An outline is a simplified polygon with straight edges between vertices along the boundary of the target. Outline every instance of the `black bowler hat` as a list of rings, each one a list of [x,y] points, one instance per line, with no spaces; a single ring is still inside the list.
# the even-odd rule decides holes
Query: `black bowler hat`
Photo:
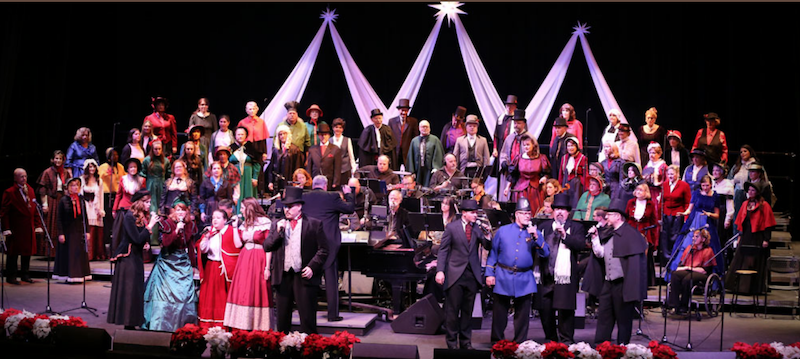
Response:
[[[323,122],[320,124],[319,124],[317,132],[319,134],[323,134],[328,133],[326,134],[331,134],[331,131],[330,127],[327,123]]]
[[[166,98],[158,96],[159,97],[155,97],[151,98],[151,103],[154,107],[155,106],[160,102],[161,102],[165,104],[165,107],[169,107],[169,102]]]
[[[766,187],[763,182],[753,182],[747,181],[749,182],[745,182],[743,186],[746,194],[750,187],[751,187],[755,188],[758,196],[763,198],[763,193]]]
[[[304,204],[304,200],[302,199],[303,189],[299,187],[286,187],[285,190],[284,197],[281,202],[285,205],[291,205],[297,203]]]
[[[135,163],[137,167],[137,172],[140,172],[141,170],[141,165],[142,167],[141,161],[136,158],[129,158],[129,159],[125,161],[124,166],[126,173],[130,163]]]
[[[478,210],[478,206],[477,201],[469,199],[467,200],[463,200],[461,203],[460,210],[463,211],[474,211]]]
[[[627,123],[620,123],[618,129],[619,131],[630,132],[631,132],[631,128],[629,124]]]
[[[383,114],[380,109],[375,108],[377,109],[372,109],[370,114],[370,118],[374,118],[374,117],[379,115],[383,115]]]
[[[561,126],[564,127],[568,127],[568,124],[566,119],[560,116],[554,120],[553,127],[557,127]]]
[[[698,148],[693,150],[692,150],[690,154],[691,156],[698,155],[704,157],[704,158],[708,156],[707,155],[705,151],[702,149]]]

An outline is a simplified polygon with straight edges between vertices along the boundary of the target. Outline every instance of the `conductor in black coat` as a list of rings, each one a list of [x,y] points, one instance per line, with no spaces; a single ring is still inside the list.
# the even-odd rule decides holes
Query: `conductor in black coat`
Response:
[[[580,251],[585,248],[585,230],[582,224],[570,219],[570,210],[569,195],[561,193],[556,195],[552,205],[553,211],[553,219],[541,223],[538,227],[544,233],[544,239],[551,251],[550,256],[546,258],[537,257],[534,266],[539,268],[541,282],[535,295],[546,340],[569,343],[574,343],[575,311],[577,307],[576,298],[580,280],[578,263]],[[569,268],[564,267],[566,263],[561,256],[569,256]],[[556,263],[562,264],[557,268]],[[555,324],[558,316],[558,325]]]
[[[311,218],[320,220],[328,240],[328,257],[323,267],[326,286],[326,293],[328,309],[328,321],[339,321],[343,320],[339,313],[338,266],[337,258],[339,249],[341,245],[341,232],[339,226],[340,214],[352,214],[355,210],[354,196],[349,186],[342,187],[345,199],[341,198],[338,192],[325,192],[329,180],[323,175],[316,175],[312,181],[312,190],[302,196],[308,204],[304,208],[304,214]]]
[[[285,218],[273,222],[268,236],[263,245],[266,252],[274,252],[272,259],[271,278],[272,285],[275,287],[277,312],[277,330],[288,334],[291,329],[293,303],[296,303],[300,322],[300,331],[308,334],[317,333],[316,317],[318,288],[321,284],[322,270],[328,255],[328,242],[321,221],[303,215],[303,199],[302,188],[287,186],[283,200]]]
[[[492,244],[491,240],[485,237],[482,227],[476,223],[478,206],[475,200],[463,200],[461,207],[461,219],[452,222],[447,225],[443,234],[438,256],[436,282],[444,286],[445,294],[445,320],[446,342],[449,349],[472,349],[471,340],[471,326],[472,314],[475,298],[483,282],[481,267],[479,244],[487,250],[491,249]]]
[[[589,293],[598,296],[599,304],[595,344],[610,341],[615,322],[617,326],[617,344],[630,344],[634,311],[638,303],[644,299],[647,290],[646,279],[646,258],[647,242],[639,232],[626,222],[626,203],[620,199],[615,199],[611,203],[606,214],[607,225],[599,230],[589,229],[592,236],[592,256],[584,276],[583,289]]]

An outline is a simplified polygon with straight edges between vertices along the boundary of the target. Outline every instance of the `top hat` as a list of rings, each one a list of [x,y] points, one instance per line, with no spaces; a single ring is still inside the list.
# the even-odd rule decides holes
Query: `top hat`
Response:
[[[146,196],[150,196],[151,195],[149,191],[142,189],[133,194],[133,195],[131,198],[131,203],[133,203],[137,201]]]
[[[700,156],[707,157],[707,155],[705,151],[702,149],[699,148],[695,149],[690,152],[690,156],[698,155]]]
[[[306,115],[310,117],[311,115],[310,116],[311,111],[315,110],[319,111],[319,117],[323,117],[323,113],[320,107],[316,104],[312,104],[306,111]]]
[[[137,167],[137,171],[138,173],[141,169],[141,165],[142,166],[141,162],[139,159],[131,157],[124,162],[124,166],[126,173],[128,168],[128,167],[131,162],[135,163]]]
[[[398,100],[398,105],[395,107],[398,109],[405,108],[409,109],[411,108],[409,99],[402,98]]]
[[[681,132],[677,130],[669,130],[667,133],[666,138],[669,139],[670,137],[674,137],[678,139],[680,141],[682,141],[681,134]]]
[[[506,100],[505,100],[504,104],[512,104],[516,105],[518,103],[517,96],[515,95],[508,95]]]
[[[287,111],[295,111],[296,113],[298,106],[299,108],[299,102],[295,101],[289,101],[284,104],[284,106]]]
[[[303,204],[304,200],[302,199],[303,189],[299,187],[286,187],[285,190],[284,197],[281,202],[285,205],[291,205],[297,203]]]
[[[460,210],[463,211],[476,211],[478,210],[478,206],[477,201],[470,199],[466,199],[468,200],[463,200],[461,203]]]
[[[626,123],[620,123],[618,129],[619,131],[630,132],[631,132],[631,129],[630,124]]]
[[[194,130],[198,130],[200,131],[200,135],[201,137],[204,136],[205,132],[205,127],[201,125],[197,124],[192,126],[188,129],[187,133],[191,134]]]
[[[568,211],[572,209],[572,207],[570,203],[570,195],[566,193],[559,193],[554,196],[554,201],[551,206],[554,210],[555,209],[559,208],[568,210]]]
[[[525,116],[525,110],[521,109],[515,109],[514,112],[512,119],[512,120],[517,121],[522,121],[527,122],[527,120]]]
[[[331,134],[331,130],[330,127],[327,123],[323,122],[321,122],[318,126],[317,133],[320,134],[325,134],[323,133]]]
[[[375,108],[377,109],[372,109],[370,114],[370,118],[374,118],[374,117],[379,115],[383,115],[383,114],[380,109]]]
[[[479,120],[477,116],[473,114],[471,114],[466,117],[465,125],[466,124],[479,124]]]
[[[529,201],[524,197],[520,197],[516,203],[515,213],[517,211],[531,211],[531,207]]]
[[[567,121],[566,119],[560,116],[554,120],[553,127],[556,127],[561,126],[566,127],[568,126]]]
[[[466,108],[462,106],[458,106],[453,115],[454,115],[458,118],[464,118],[466,115]]]
[[[627,218],[627,213],[626,209],[627,207],[627,203],[626,199],[618,198],[611,201],[609,206],[607,210],[607,212],[614,212],[619,213],[624,216],[623,217]]]

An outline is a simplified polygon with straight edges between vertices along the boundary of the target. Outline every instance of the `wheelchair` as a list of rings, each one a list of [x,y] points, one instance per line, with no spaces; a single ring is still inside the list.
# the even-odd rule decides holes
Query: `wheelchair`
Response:
[[[701,312],[702,308],[711,319],[718,316],[723,303],[723,284],[722,277],[717,273],[712,273],[703,281],[695,281],[691,289],[691,293],[692,297],[689,302],[689,310],[687,314],[691,316],[693,313],[697,321],[702,321],[702,316]],[[666,310],[666,306],[662,306],[662,316],[666,317],[668,314]],[[667,297],[668,299],[671,288],[671,283],[667,283]]]

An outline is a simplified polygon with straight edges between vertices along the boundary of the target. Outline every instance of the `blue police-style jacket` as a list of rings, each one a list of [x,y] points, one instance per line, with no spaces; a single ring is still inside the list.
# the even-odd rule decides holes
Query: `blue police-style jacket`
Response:
[[[538,240],[527,242],[530,236],[526,228],[518,226],[515,222],[499,228],[494,236],[492,248],[487,261],[486,276],[495,276],[495,281],[494,293],[516,298],[536,292],[536,283],[533,272],[534,256],[549,257],[550,250],[544,239],[542,231],[537,231]],[[522,270],[517,272],[503,268],[499,264]]]

